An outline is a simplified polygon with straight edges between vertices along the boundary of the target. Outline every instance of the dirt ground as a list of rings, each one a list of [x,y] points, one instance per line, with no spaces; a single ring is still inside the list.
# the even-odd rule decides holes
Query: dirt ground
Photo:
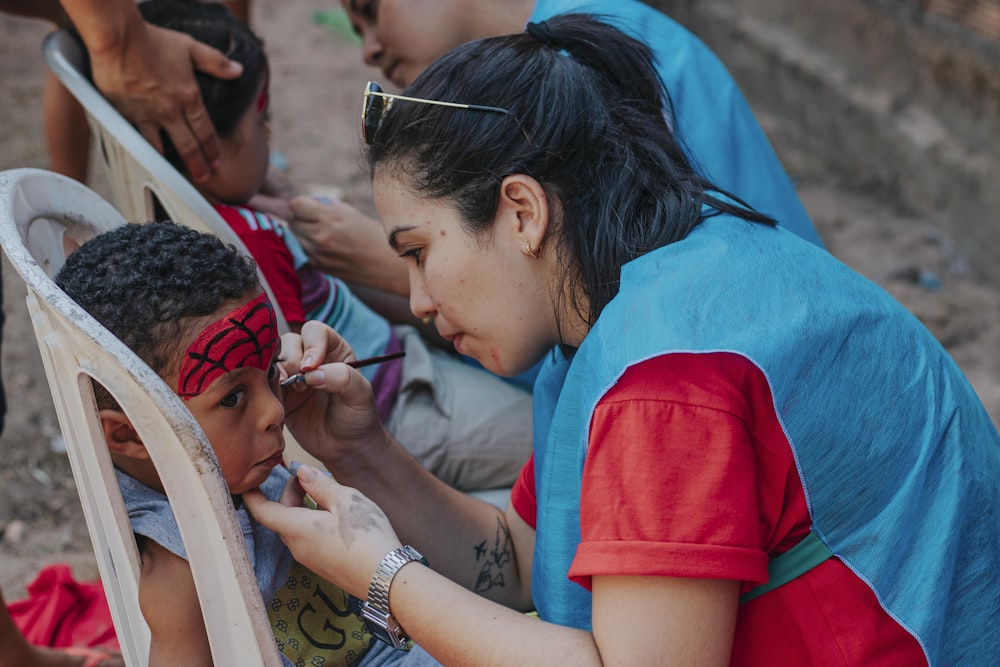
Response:
[[[930,328],[970,378],[997,424],[1000,418],[1000,291],[978,284],[952,242],[929,220],[906,218],[880,204],[877,194],[848,191],[839,186],[837,175],[818,158],[793,143],[781,130],[790,119],[760,118],[797,183],[804,202],[830,251],[850,266],[883,285]],[[89,541],[66,456],[59,450],[59,430],[24,301],[24,285],[3,258],[4,309],[7,317],[2,346],[2,373],[10,405],[0,447],[0,586],[8,600],[17,599],[42,565],[58,561],[72,563],[79,578],[97,577]],[[347,200],[370,212],[370,192],[360,153],[359,115],[363,83],[379,73],[360,66],[358,49],[314,20],[314,11],[334,8],[334,0],[297,0],[291,3],[254,2],[251,23],[267,43],[272,70],[273,148],[287,157],[290,178],[299,183],[322,183],[340,186]],[[0,14],[0,169],[47,166],[41,129],[40,98],[45,69],[39,46],[49,27],[42,23]],[[90,185],[100,193],[107,193],[103,177],[95,170]]]

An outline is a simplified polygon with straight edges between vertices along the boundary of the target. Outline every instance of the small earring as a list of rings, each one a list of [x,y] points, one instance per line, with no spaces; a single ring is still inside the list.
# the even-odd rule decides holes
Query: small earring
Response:
[[[538,251],[533,251],[530,245],[530,241],[526,240],[525,247],[522,251],[524,255],[530,256],[535,259],[538,259],[539,257]]]

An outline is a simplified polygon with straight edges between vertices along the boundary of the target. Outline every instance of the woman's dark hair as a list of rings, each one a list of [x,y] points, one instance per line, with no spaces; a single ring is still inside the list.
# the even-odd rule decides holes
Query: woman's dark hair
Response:
[[[407,96],[505,108],[511,115],[397,101],[386,115],[367,153],[373,176],[380,165],[427,197],[453,201],[471,234],[486,232],[494,221],[503,177],[523,173],[536,179],[557,204],[558,248],[568,275],[562,284],[580,286],[567,297],[590,325],[618,291],[621,266],[654,249],[682,239],[703,219],[702,203],[752,222],[774,223],[731,195],[717,196],[720,190],[695,172],[663,116],[670,103],[648,47],[592,16],[567,14],[529,27],[529,33],[485,39],[455,48],[424,71],[405,92]]]
[[[228,302],[254,295],[261,290],[253,260],[213,236],[167,221],[144,224],[127,224],[97,236],[71,254],[54,280],[58,286],[162,376],[176,360],[178,339],[184,328],[184,319],[212,315]]]
[[[214,48],[243,65],[243,73],[235,79],[225,80],[196,71],[196,78],[204,105],[219,137],[224,138],[231,135],[239,120],[254,101],[260,83],[268,74],[268,64],[262,40],[244,23],[219,3],[194,0],[149,0],[138,5],[144,19],[151,24],[184,33]],[[165,158],[184,174],[184,164],[166,132],[161,132]]]

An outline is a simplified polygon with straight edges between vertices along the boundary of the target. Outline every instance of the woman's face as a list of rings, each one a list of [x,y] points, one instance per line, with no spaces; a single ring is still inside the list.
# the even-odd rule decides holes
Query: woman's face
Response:
[[[487,369],[499,375],[511,376],[527,370],[558,342],[553,303],[548,286],[546,263],[522,252],[525,242],[522,234],[499,213],[492,230],[478,237],[471,236],[462,226],[459,212],[447,202],[421,198],[410,192],[402,181],[377,170],[373,184],[375,204],[391,245],[406,261],[409,269],[411,310],[419,318],[433,317],[438,331],[459,353],[476,358]]]
[[[474,29],[473,13],[467,6],[470,2],[460,0],[341,0],[355,31],[362,39],[363,60],[367,65],[380,68],[387,79],[400,88],[406,87],[432,62],[449,50],[479,36]]]

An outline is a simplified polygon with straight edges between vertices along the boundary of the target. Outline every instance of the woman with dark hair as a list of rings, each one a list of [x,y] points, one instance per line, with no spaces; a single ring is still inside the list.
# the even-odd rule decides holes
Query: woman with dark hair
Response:
[[[340,0],[362,44],[360,51],[366,65],[381,69],[386,81],[402,88],[411,84],[426,67],[450,50],[474,39],[520,33],[528,21],[539,22],[559,14],[587,13],[619,29],[651,48],[657,71],[671,93],[664,113],[689,159],[700,174],[774,218],[782,226],[815,243],[822,245],[789,177],[738,86],[722,62],[705,43],[665,13],[640,0],[392,0]],[[292,227],[315,262],[359,282],[405,293],[409,292],[404,270],[394,264],[373,230],[379,227],[345,202],[325,204],[300,197],[294,201]],[[366,261],[358,261],[359,251]]]
[[[364,119],[376,203],[392,247],[408,262],[413,313],[433,317],[441,334],[495,373],[515,374],[545,359],[534,391],[534,451],[503,513],[457,496],[421,472],[377,423],[368,387],[338,361],[337,338],[313,326],[284,346],[289,373],[304,367],[312,391],[294,417],[308,432],[295,435],[333,471],[336,483],[304,469],[282,507],[251,493],[245,501],[261,522],[277,530],[298,558],[363,600],[362,613],[373,633],[395,642],[407,635],[444,664],[617,664],[852,665],[977,664],[997,652],[1000,591],[1000,438],[970,385],[931,334],[886,292],[695,173],[663,119],[663,95],[648,48],[587,16],[565,16],[529,26],[527,34],[483,40],[460,47],[432,65],[400,97],[367,88]],[[302,489],[330,512],[323,521],[296,507]],[[412,565],[423,553],[433,569]],[[542,622],[517,613],[535,608]]]

